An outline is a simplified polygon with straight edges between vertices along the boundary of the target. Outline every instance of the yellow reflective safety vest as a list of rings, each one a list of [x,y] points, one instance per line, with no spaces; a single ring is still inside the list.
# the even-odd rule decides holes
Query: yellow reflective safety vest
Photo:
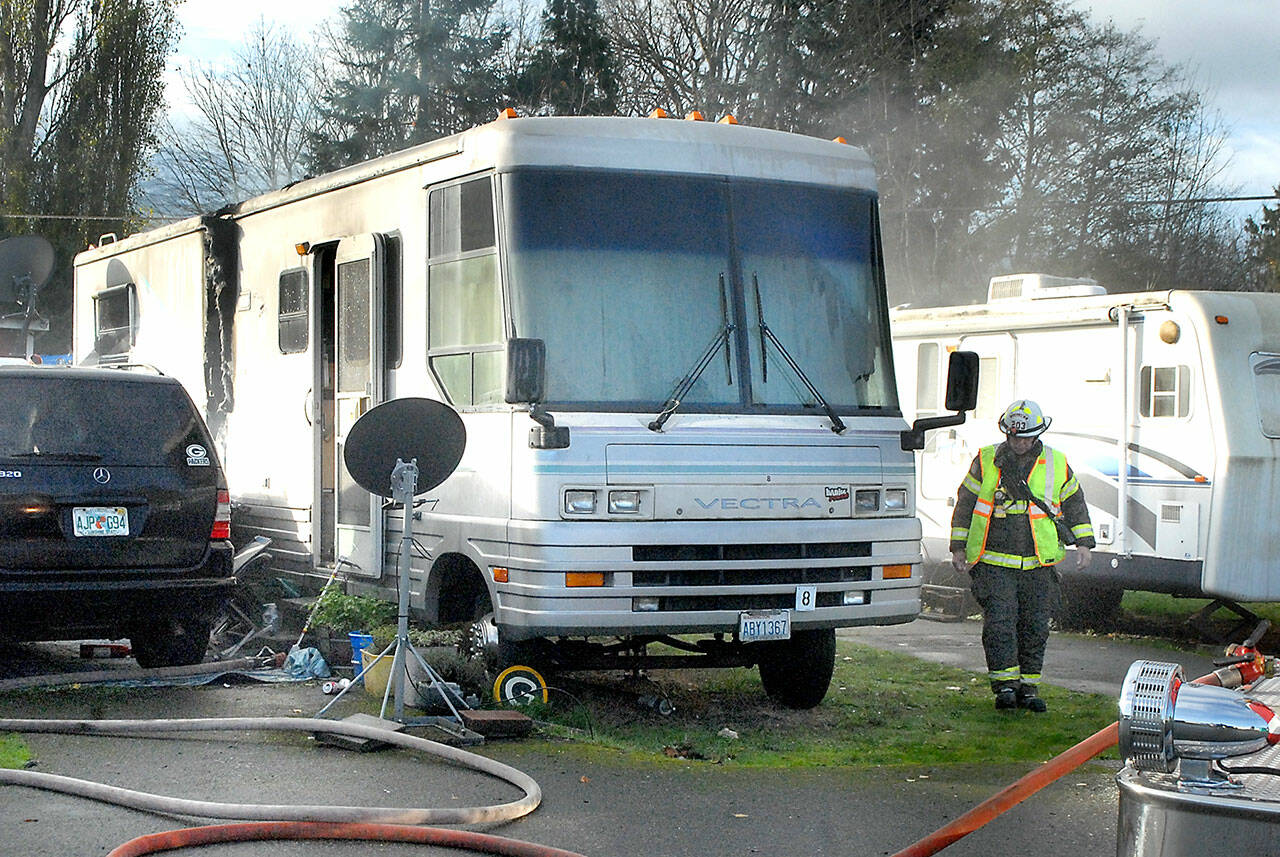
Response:
[[[981,485],[970,522],[966,543],[966,560],[970,563],[981,561],[992,565],[1023,569],[1023,557],[986,549],[991,516],[994,510],[994,497],[1000,481],[1000,469],[994,464],[996,446],[982,447],[979,454],[982,476]],[[1042,500],[1056,516],[1060,514],[1062,489],[1067,479],[1068,465],[1063,453],[1043,445],[1028,478],[1028,486],[1032,494]],[[1065,557],[1065,552],[1053,520],[1034,503],[1027,502],[1028,516],[1037,560],[1042,565],[1054,565]]]

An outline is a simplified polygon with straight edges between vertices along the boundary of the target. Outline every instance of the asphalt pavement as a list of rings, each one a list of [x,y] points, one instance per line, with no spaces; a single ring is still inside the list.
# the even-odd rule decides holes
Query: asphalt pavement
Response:
[[[540,784],[544,801],[531,815],[514,822],[472,828],[599,857],[716,857],[734,855],[885,855],[897,851],[995,793],[1025,771],[1024,767],[753,770],[701,762],[637,762],[607,748],[543,739],[487,742],[476,751],[524,770]],[[38,771],[82,777],[161,794],[230,802],[411,806],[476,806],[518,798],[514,788],[478,773],[398,750],[359,754],[289,737],[252,732],[160,738],[99,738],[59,735],[27,735]],[[227,682],[201,687],[23,692],[0,695],[2,716],[57,718],[138,718],[311,715],[327,700],[314,685],[256,685]],[[1093,762],[946,850],[948,857],[976,857],[1024,850],[1025,842],[1054,843],[1053,853],[1105,857],[1115,853],[1115,763]],[[102,854],[134,836],[207,822],[145,813],[60,794],[4,785],[0,790],[0,853],[35,857]],[[460,853],[418,847],[343,843],[260,843],[172,852],[176,855],[314,855],[354,857]]]
[[[699,762],[637,762],[607,749],[541,739],[488,742],[477,751],[515,766],[535,777],[545,793],[542,805],[526,819],[478,829],[600,857],[707,857],[760,854],[889,855],[975,805],[1026,772],[1018,767],[757,771]],[[260,733],[116,739],[47,735],[27,735],[39,771],[68,774],[165,794],[234,802],[455,806],[500,802],[516,796],[512,787],[473,772],[396,750],[361,754]],[[40,691],[0,694],[0,716],[62,718],[313,715],[327,700],[314,684],[263,685],[221,681],[205,687]],[[1054,843],[1053,853],[1103,857],[1114,853],[1117,763],[1094,761],[943,852],[951,857],[975,857],[1021,850],[1027,842]],[[6,832],[2,853],[36,856],[102,854],[133,836],[197,823],[19,787],[0,787],[0,828]],[[1189,654],[1139,641],[1054,633],[1048,648],[1046,680],[1069,688],[1115,696],[1128,666],[1134,659],[1179,660],[1193,677],[1208,670],[1211,650]],[[917,621],[908,625],[844,630],[841,637],[982,673],[981,623]],[[237,855],[368,855],[370,846],[357,843],[261,843],[201,851]],[[76,651],[66,643],[0,650],[0,660],[22,656],[57,663]],[[378,855],[447,853],[419,847],[379,845]],[[329,713],[340,718],[356,709],[354,699]]]

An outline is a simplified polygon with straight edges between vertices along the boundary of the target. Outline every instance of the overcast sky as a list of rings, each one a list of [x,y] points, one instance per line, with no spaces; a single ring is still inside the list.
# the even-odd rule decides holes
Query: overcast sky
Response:
[[[1276,79],[1280,60],[1280,3],[1272,0],[1072,0],[1074,6],[1089,12],[1099,21],[1112,20],[1124,31],[1136,30],[1152,41],[1168,63],[1184,65],[1210,105],[1229,127],[1229,165],[1222,182],[1243,195],[1267,195],[1280,181],[1280,85]],[[303,35],[311,32],[317,22],[335,13],[343,0],[274,0],[266,11],[261,0],[188,0],[178,7],[184,34],[173,67],[196,59],[216,63],[238,47],[261,14]],[[172,96],[181,101],[181,87],[171,74]],[[1257,204],[1245,208],[1256,212]]]

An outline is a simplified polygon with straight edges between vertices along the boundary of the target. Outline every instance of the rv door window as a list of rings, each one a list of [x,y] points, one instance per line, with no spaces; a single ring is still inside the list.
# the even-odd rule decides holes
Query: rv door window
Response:
[[[1253,371],[1256,396],[1262,432],[1267,437],[1280,439],[1280,354],[1254,353],[1251,357],[1251,364]]]
[[[1143,366],[1140,371],[1140,415],[1146,418],[1185,418],[1189,413],[1190,375],[1189,367],[1181,365],[1170,367]]]
[[[976,407],[974,413],[975,419],[995,419],[1003,406],[997,399],[999,390],[998,357],[980,357],[979,366],[979,381]]]
[[[136,335],[134,304],[134,284],[125,284],[105,289],[94,295],[95,345],[99,362],[104,363],[126,362]]]
[[[306,271],[300,268],[280,273],[278,291],[278,343],[280,352],[285,354],[303,352],[307,350],[309,342],[309,312]]]
[[[917,416],[931,416],[938,410],[939,392],[939,347],[937,343],[920,343],[918,348],[917,365],[916,408]]]

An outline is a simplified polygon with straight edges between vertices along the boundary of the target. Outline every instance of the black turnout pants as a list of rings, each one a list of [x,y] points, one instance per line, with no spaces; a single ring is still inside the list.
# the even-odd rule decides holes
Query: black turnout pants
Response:
[[[1049,632],[1049,624],[1058,588],[1053,566],[1021,570],[1008,569],[980,562],[971,569],[972,591],[984,614],[982,640],[993,691],[1005,686],[1019,688],[1024,681],[1031,687],[1039,684]]]

